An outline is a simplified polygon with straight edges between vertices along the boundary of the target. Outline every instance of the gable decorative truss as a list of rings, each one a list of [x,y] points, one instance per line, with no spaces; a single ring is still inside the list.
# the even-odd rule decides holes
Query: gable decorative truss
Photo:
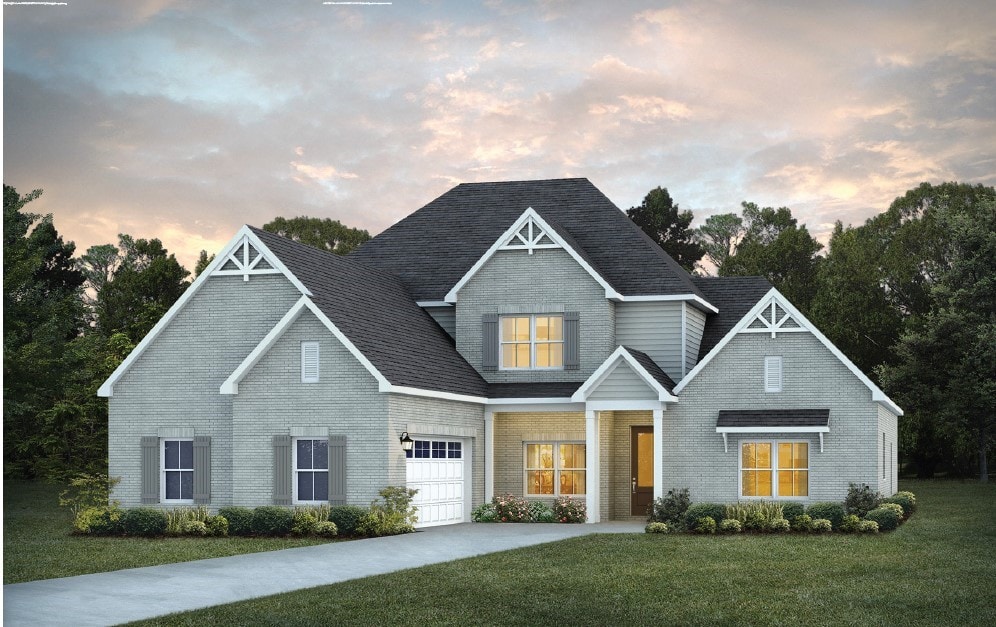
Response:
[[[310,292],[263,243],[248,226],[243,226],[215,258],[184,292],[166,313],[100,387],[97,394],[101,397],[111,397],[113,393],[113,386],[166,328],[178,314],[211,277],[233,274],[242,275],[248,280],[248,274],[283,274],[299,291],[302,295],[311,296]],[[232,272],[222,269],[237,262],[242,264],[237,272]],[[265,268],[258,268],[265,262]]]
[[[571,402],[583,402],[588,403],[588,409],[655,409],[660,407],[659,403],[670,402],[675,402],[679,400],[650,374],[624,346],[619,346],[578,389],[571,398]],[[652,402],[656,407],[644,406],[640,403],[630,406],[633,402],[619,401],[605,401],[606,407],[597,406],[601,401],[588,402],[588,399],[598,388],[618,367],[625,363],[657,394],[657,401]]]
[[[673,393],[678,394],[710,363],[735,336],[741,333],[770,333],[772,337],[776,337],[777,333],[794,332],[809,332],[822,344],[853,374],[870,390],[873,401],[879,403],[898,416],[903,415],[903,410],[897,405],[876,385],[862,372],[796,308],[773,287],[713,348],[675,387]]]
[[[526,250],[530,254],[537,249],[560,248],[566,251],[605,291],[605,297],[614,300],[623,300],[622,296],[575,250],[534,210],[530,207],[508,228],[454,286],[445,297],[445,302],[451,304],[457,302],[459,292],[487,262],[500,250]]]

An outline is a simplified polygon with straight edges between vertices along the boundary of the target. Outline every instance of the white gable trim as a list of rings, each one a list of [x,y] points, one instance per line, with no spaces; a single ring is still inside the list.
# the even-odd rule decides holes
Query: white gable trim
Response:
[[[531,253],[533,248],[547,248],[558,247],[564,249],[605,291],[605,297],[614,300],[622,300],[622,296],[569,245],[558,234],[535,210],[529,207],[494,243],[445,296],[445,302],[451,304],[457,302],[459,292],[484,265],[490,259],[500,250],[527,250]],[[548,238],[553,241],[556,246],[546,245],[536,245],[529,248],[525,246],[507,247],[507,242],[518,234],[520,230],[530,222],[540,227]]]
[[[678,394],[701,372],[738,333],[747,332],[748,326],[754,322],[763,310],[776,304],[798,323],[802,331],[808,331],[836,357],[870,390],[873,401],[881,404],[898,416],[903,415],[903,410],[897,405],[860,370],[796,308],[773,287],[720,341],[674,388],[674,393]],[[801,330],[793,328],[775,329],[767,328],[760,331],[773,333]],[[784,323],[785,317],[779,323]]]
[[[677,295],[638,295],[624,296],[620,300],[624,302],[652,302],[681,301],[691,303],[701,310],[714,313],[718,313],[719,309],[699,296],[692,294],[681,294]]]
[[[487,404],[488,400],[486,398],[447,392],[423,389],[405,386],[399,386],[388,383],[381,383],[379,387],[379,391],[413,396],[435,398],[445,400],[457,401],[478,404]]]
[[[579,388],[572,396],[572,402],[586,402],[589,397],[612,373],[624,360],[636,374],[652,389],[657,393],[659,402],[677,402],[678,400],[652,376],[645,369],[623,346],[619,346]]]
[[[111,397],[113,393],[113,386],[161,333],[165,330],[177,315],[201,288],[229,259],[230,255],[237,253],[240,249],[245,250],[246,242],[250,243],[277,272],[281,273],[304,295],[310,296],[312,294],[261,241],[248,226],[243,226],[214,259],[183,293],[164,315],[100,387],[97,393],[98,397]]]

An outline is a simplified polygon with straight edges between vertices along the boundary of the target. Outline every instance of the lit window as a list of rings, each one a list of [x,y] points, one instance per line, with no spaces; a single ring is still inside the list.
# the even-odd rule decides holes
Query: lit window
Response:
[[[808,442],[771,442],[742,442],[740,468],[742,497],[808,497]]]
[[[319,439],[299,438],[295,440],[294,455],[294,470],[295,474],[294,489],[294,501],[298,503],[323,502],[328,501],[329,473],[329,455],[327,439]]]
[[[193,503],[193,439],[163,439],[162,444],[162,464],[161,468],[162,478],[162,498],[164,502]]]
[[[551,368],[563,368],[563,315],[536,315],[534,316],[510,316],[501,318],[501,365],[502,369]]]
[[[765,365],[764,379],[765,383],[765,392],[782,392],[782,386],[783,365],[781,356],[767,356],[764,363]]]
[[[584,444],[572,443],[557,443],[525,444],[525,479],[527,495],[584,495],[586,491],[586,449]]]
[[[309,341],[307,342],[301,342],[301,381],[304,383],[317,383],[319,380],[319,342]]]

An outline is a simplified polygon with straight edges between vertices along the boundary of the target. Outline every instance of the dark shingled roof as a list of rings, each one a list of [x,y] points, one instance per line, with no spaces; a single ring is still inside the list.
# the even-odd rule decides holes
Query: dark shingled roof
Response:
[[[549,180],[460,184],[359,247],[350,257],[398,276],[416,301],[439,301],[487,251],[498,238],[530,206],[545,220],[611,285],[623,295],[677,295],[692,294],[703,297],[689,275],[586,178]]]
[[[553,382],[551,383],[493,383],[489,385],[488,397],[493,399],[510,398],[569,398],[580,386],[582,382]]]
[[[488,386],[472,366],[459,355],[449,337],[429,315],[417,305],[397,278],[354,260],[304,245],[255,228],[249,228],[312,293],[313,302],[382,374],[394,385],[483,397],[487,396]]]
[[[622,347],[632,355],[641,366],[659,383],[670,393],[676,384],[660,367],[655,361],[644,352],[628,347]]]
[[[721,410],[718,414],[717,427],[826,427],[829,423],[830,409],[780,409],[778,410]]]
[[[719,309],[718,314],[709,314],[701,342],[698,358],[700,362],[719,342],[758,302],[773,287],[764,277],[693,277],[692,280],[705,296],[706,300]]]

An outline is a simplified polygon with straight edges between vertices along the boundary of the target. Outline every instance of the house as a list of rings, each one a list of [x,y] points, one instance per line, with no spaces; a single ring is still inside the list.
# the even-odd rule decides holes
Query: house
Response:
[[[727,502],[764,498],[807,502],[843,499],[850,481],[891,494],[897,489],[897,419],[903,412],[780,293],[761,278],[703,278],[690,276],[586,179],[460,184],[343,258],[245,226],[99,389],[109,400],[109,474],[122,478],[113,494],[124,506],[202,504],[212,507],[327,502],[367,505],[387,484],[416,487],[421,526],[468,521],[471,508],[503,492],[545,500],[562,494],[586,499],[590,521],[643,516],[650,501],[674,487],[688,487],[695,502]],[[415,441],[407,454],[399,441],[406,435]]]

